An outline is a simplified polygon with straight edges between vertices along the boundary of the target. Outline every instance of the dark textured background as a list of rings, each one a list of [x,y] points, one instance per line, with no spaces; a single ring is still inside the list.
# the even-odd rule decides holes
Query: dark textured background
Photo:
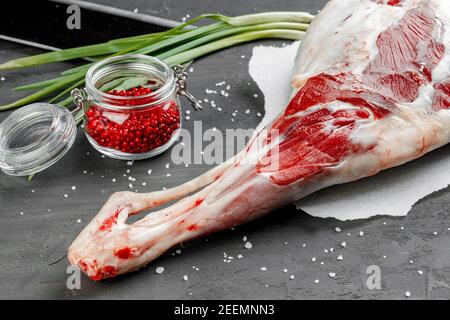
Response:
[[[123,176],[129,168],[139,191],[149,191],[177,185],[204,172],[209,166],[173,167],[167,170],[164,165],[171,160],[168,152],[156,158],[139,162],[130,167],[125,162],[103,158],[89,145],[80,129],[74,146],[67,156],[50,169],[38,175],[32,182],[0,174],[0,298],[80,298],[219,299],[312,299],[316,298],[363,299],[377,298],[404,299],[407,290],[412,293],[412,298],[450,298],[450,233],[449,229],[450,190],[444,190],[436,193],[417,203],[406,218],[382,217],[345,223],[330,219],[313,218],[289,206],[253,223],[203,239],[184,244],[181,255],[174,255],[174,250],[169,252],[140,272],[97,283],[82,276],[82,290],[67,290],[66,285],[67,259],[51,264],[64,255],[69,244],[94,215],[111,193],[127,188],[129,181]],[[258,121],[257,112],[263,112],[263,99],[255,84],[247,85],[251,80],[247,68],[253,44],[248,44],[217,53],[194,63],[194,71],[190,76],[190,85],[194,94],[200,98],[206,97],[204,90],[223,80],[232,85],[229,98],[216,98],[216,103],[224,109],[219,113],[210,108],[192,115],[192,120],[185,123],[186,128],[192,128],[194,118],[219,129],[256,127]],[[206,12],[218,12],[231,15],[273,10],[303,10],[315,13],[326,1],[306,0],[211,1],[188,0],[178,1],[136,0],[116,1],[96,0],[96,2],[164,17],[179,21],[188,13],[191,17]],[[20,96],[10,90],[16,85],[53,76],[71,64],[59,64],[27,70],[2,73],[8,79],[0,84],[0,105]],[[0,61],[40,52],[35,49],[0,41]],[[366,286],[366,267],[377,264],[381,270],[382,290],[368,290]],[[250,251],[244,248],[243,236],[247,236],[254,246]],[[235,258],[231,263],[223,263],[224,252]],[[165,272],[158,276],[154,271],[156,266],[165,266]],[[231,114],[235,109],[242,110],[232,123]],[[246,108],[253,110],[249,115],[242,114]],[[325,253],[323,249],[336,248],[332,253]],[[348,247],[340,248],[341,241],[346,241]],[[261,41],[278,45],[281,41]],[[338,226],[343,230],[340,234],[333,230]],[[329,277],[330,272],[337,273],[334,280]],[[237,254],[243,254],[244,259],[236,260]],[[0,120],[4,119],[8,113],[0,113]],[[181,279],[186,273],[189,277],[188,282]],[[336,259],[341,253],[344,259],[340,262]],[[269,268],[266,272],[259,271],[262,266]],[[154,170],[150,176],[146,175],[148,169]],[[146,188],[140,185],[144,181],[148,182]],[[295,274],[295,280],[288,279],[291,274]],[[254,93],[260,94],[258,100],[253,97]],[[171,178],[166,178],[166,172],[171,172]],[[359,231],[365,232],[363,237],[358,236]],[[450,152],[448,148],[437,152]],[[421,277],[417,271],[424,270]]]

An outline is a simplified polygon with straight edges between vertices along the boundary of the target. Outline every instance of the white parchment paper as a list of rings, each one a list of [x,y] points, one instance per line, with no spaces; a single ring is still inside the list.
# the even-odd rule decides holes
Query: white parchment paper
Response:
[[[405,216],[415,203],[422,198],[436,191],[446,188],[450,182],[450,147],[444,147],[408,164],[379,173],[378,175],[347,184],[334,186],[316,193],[298,202],[297,207],[316,217],[330,217],[342,220],[351,220],[368,218],[377,215]],[[296,42],[284,47],[276,47],[258,46],[253,49],[253,54],[249,64],[249,72],[263,93],[265,100],[265,116],[258,128],[262,127],[276,117],[289,101],[292,91],[290,84],[295,57],[300,43]]]

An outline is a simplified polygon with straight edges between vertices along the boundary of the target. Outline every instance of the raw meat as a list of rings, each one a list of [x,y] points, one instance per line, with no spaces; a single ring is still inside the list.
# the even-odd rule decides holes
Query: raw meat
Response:
[[[332,0],[316,18],[300,48],[294,73],[293,84],[295,88],[291,102],[271,124],[257,134],[246,148],[234,158],[186,184],[169,190],[144,194],[120,192],[113,195],[90,224],[85,228],[69,248],[69,261],[78,266],[92,279],[99,280],[139,269],[178,243],[247,222],[280,207],[328,186],[345,183],[375,174],[381,170],[400,165],[448,143],[450,138],[450,1],[443,0]],[[181,200],[166,208],[152,213],[132,224],[126,224],[127,217],[177,199]]]

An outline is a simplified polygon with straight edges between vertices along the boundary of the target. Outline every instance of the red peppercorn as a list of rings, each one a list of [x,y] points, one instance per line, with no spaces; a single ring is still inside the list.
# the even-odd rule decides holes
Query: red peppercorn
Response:
[[[147,152],[167,143],[171,138],[175,130],[179,128],[180,115],[175,101],[171,101],[168,108],[166,105],[156,106],[146,110],[138,110],[126,111],[127,119],[121,124],[112,121],[103,115],[100,107],[93,105],[86,113],[87,122],[86,129],[90,136],[98,143],[102,146],[113,148],[128,153],[132,153]],[[107,93],[118,96],[136,96],[149,95],[152,91],[150,88],[138,87],[123,91],[113,91]],[[145,98],[139,101],[129,100],[120,101],[124,105],[138,105],[151,102],[151,98]]]

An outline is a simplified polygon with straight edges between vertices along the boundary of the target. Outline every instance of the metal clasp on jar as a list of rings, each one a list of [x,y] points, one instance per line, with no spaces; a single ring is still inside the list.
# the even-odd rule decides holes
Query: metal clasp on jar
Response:
[[[174,72],[175,74],[177,86],[177,93],[179,96],[183,96],[187,98],[191,105],[195,110],[202,110],[203,108],[197,100],[192,94],[187,91],[187,87],[186,82],[187,78],[187,74],[183,69],[182,65],[178,65],[173,67]]]
[[[75,109],[71,111],[74,116],[75,120],[77,122],[82,119],[82,118],[84,114],[86,104],[88,101],[88,96],[85,90],[80,88],[76,88],[71,91],[71,96],[76,107]]]

